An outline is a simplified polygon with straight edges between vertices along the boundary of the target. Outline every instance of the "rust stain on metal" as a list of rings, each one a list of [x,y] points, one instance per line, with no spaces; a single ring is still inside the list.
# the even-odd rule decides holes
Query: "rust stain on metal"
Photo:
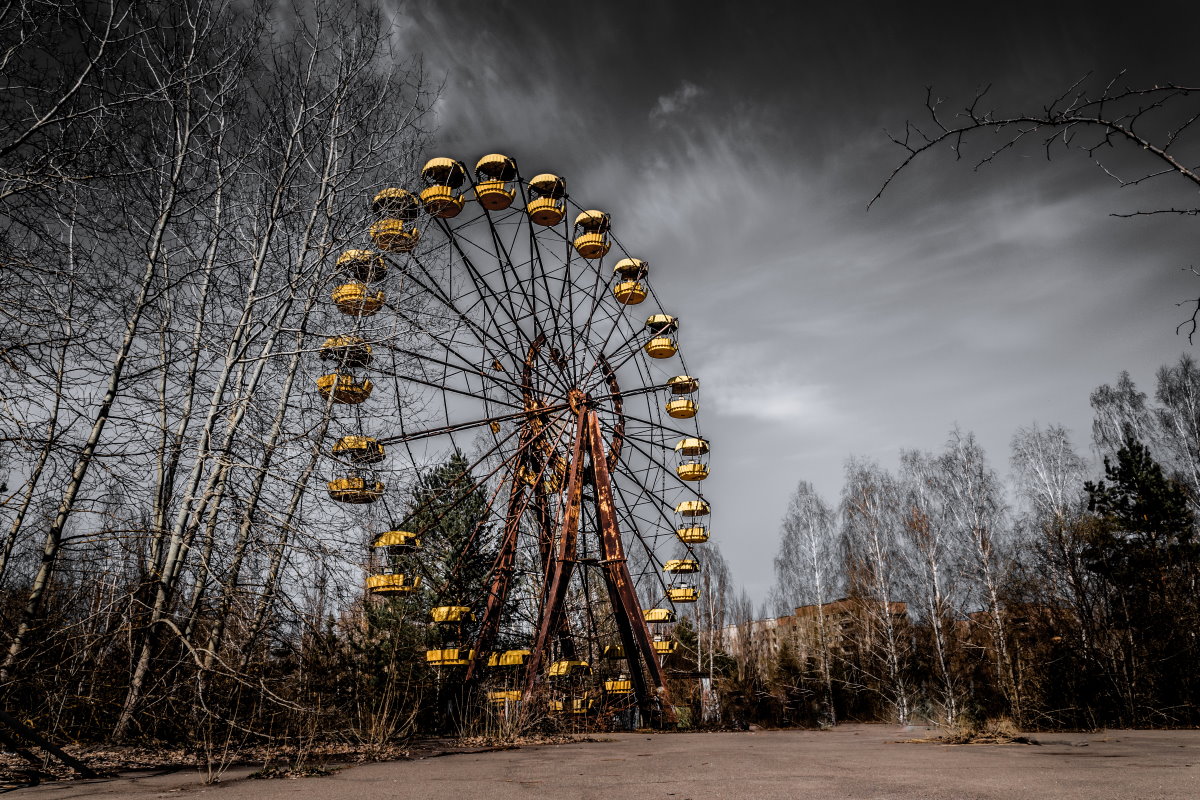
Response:
[[[665,721],[672,723],[677,721],[646,623],[640,609],[640,604],[633,589],[620,534],[607,459],[604,455],[604,443],[596,411],[589,411],[586,417],[588,441],[592,456],[596,507],[600,524],[604,571],[615,618],[630,667],[629,672],[640,706],[647,715],[654,713],[654,698],[650,697],[641,675],[640,669],[635,668],[633,654],[640,652],[655,688],[660,707],[659,711]]]
[[[525,691],[528,697],[538,680],[540,667],[552,634],[561,630],[563,611],[563,606],[575,560],[575,551],[582,494],[585,424],[588,416],[580,415],[570,464],[566,507],[559,542],[559,554],[552,564],[550,584],[539,625],[538,632],[527,666]]]

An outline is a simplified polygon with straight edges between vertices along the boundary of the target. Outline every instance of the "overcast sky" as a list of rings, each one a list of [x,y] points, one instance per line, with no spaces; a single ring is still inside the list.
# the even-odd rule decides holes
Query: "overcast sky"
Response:
[[[471,163],[487,151],[515,156],[526,176],[548,170],[563,175],[576,202],[610,211],[620,242],[652,264],[655,291],[682,321],[681,342],[691,371],[703,380],[701,428],[714,445],[713,474],[704,489],[714,508],[713,530],[739,581],[759,601],[766,596],[780,519],[796,481],[809,480],[836,502],[847,455],[868,456],[894,468],[902,448],[939,449],[954,424],[977,433],[996,469],[1008,475],[1008,443],[1016,427],[1034,422],[1068,425],[1081,451],[1090,445],[1089,391],[1125,370],[1152,393],[1154,370],[1192,348],[1173,329],[1188,314],[1175,304],[1200,293],[1200,281],[1183,270],[1195,264],[1196,223],[1186,218],[1113,219],[1109,213],[1197,201],[1182,180],[1122,190],[1079,153],[1060,153],[1049,164],[1037,148],[1018,150],[980,171],[946,151],[931,154],[900,178],[868,213],[866,205],[902,154],[883,134],[922,116],[926,85],[959,107],[986,83],[996,109],[1038,108],[1088,73],[1141,86],[1165,82],[1200,84],[1195,32],[1200,28],[1200,3],[1162,2],[1106,13],[1100,4],[934,3],[514,3],[397,4],[405,49],[422,53],[432,79],[444,82],[433,149]],[[970,152],[981,157],[996,140],[980,140]],[[1120,165],[1135,170],[1139,152]]]

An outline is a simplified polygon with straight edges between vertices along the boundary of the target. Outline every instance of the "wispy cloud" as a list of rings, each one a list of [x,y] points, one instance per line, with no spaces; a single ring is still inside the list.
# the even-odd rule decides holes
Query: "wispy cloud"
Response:
[[[658,124],[664,124],[665,118],[682,112],[688,109],[698,97],[703,95],[704,89],[685,79],[675,91],[658,97],[649,115],[651,121]]]
[[[823,385],[802,383],[782,374],[765,374],[755,371],[722,374],[709,368],[705,370],[706,380],[704,395],[705,402],[714,413],[737,417],[743,417],[800,428],[816,428],[836,423],[840,416],[831,402],[829,388]]]

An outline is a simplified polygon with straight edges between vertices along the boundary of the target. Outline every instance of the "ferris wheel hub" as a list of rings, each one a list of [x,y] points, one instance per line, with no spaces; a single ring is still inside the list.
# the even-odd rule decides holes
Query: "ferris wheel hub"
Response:
[[[588,407],[590,398],[588,394],[577,388],[572,388],[568,394],[568,403],[572,411],[577,414],[582,414],[584,410]]]

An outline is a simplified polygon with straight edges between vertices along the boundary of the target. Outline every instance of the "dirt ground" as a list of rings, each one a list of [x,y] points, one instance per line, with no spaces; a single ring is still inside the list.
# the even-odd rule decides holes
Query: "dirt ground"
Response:
[[[954,745],[903,742],[932,732],[877,725],[845,725],[831,731],[763,731],[735,733],[614,734],[594,741],[355,766],[322,777],[270,780],[246,779],[251,769],[230,770],[220,784],[204,786],[195,771],[127,775],[109,780],[65,782],[15,790],[11,796],[31,800],[203,797],[224,800],[291,798],[298,800],[388,800],[437,797],[458,800],[533,800],[540,798],[595,800],[758,798],[977,800],[987,799],[1194,800],[1200,797],[1200,731],[1112,731],[1096,734],[1041,734],[1034,737],[1040,744]]]

